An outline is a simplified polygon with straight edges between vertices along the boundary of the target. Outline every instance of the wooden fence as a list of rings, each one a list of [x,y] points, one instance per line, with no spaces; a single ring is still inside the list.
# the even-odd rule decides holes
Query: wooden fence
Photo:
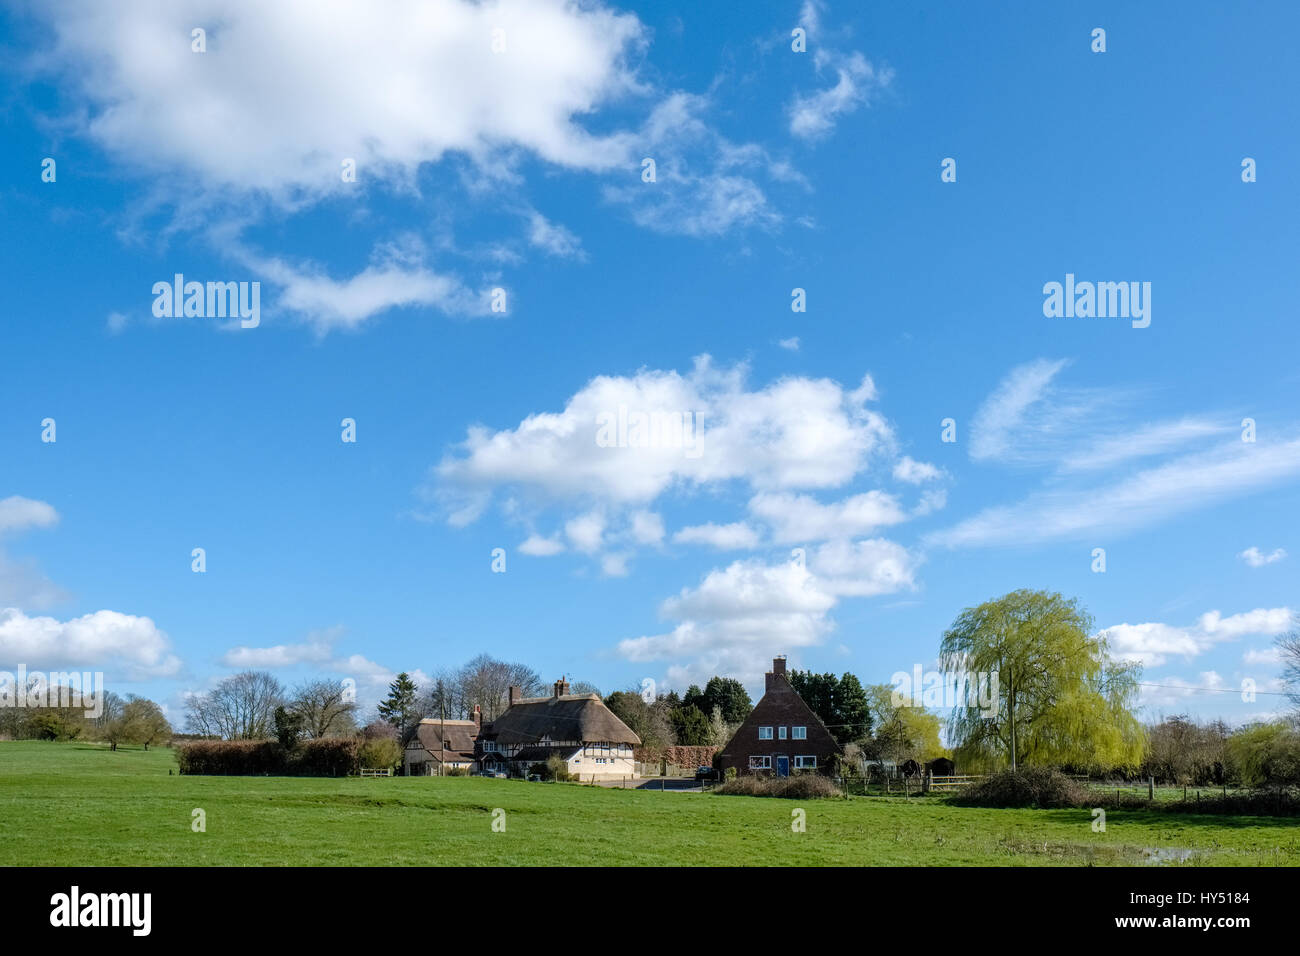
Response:
[[[390,777],[394,774],[391,768],[377,769],[367,769],[363,768],[360,771],[360,777]]]

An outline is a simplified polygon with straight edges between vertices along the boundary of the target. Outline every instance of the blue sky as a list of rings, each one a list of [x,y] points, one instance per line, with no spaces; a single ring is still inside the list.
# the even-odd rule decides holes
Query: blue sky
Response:
[[[876,682],[933,662],[941,633],[963,608],[1023,586],[1078,596],[1121,656],[1144,661],[1146,711],[1247,719],[1281,709],[1272,643],[1296,607],[1300,457],[1296,331],[1297,70],[1287,42],[1300,24],[1294,5],[1110,4],[744,5],[448,3],[167,3],[10,5],[0,16],[1,250],[8,289],[0,344],[0,667],[103,669],[115,689],[154,696],[179,719],[185,695],[245,666],[269,667],[289,684],[308,676],[353,677],[369,701],[397,669],[429,674],[485,652],[616,690],[651,678],[669,687],[728,673],[757,689],[771,656]],[[260,282],[260,325],[153,315],[153,284],[179,273],[194,281]],[[1150,283],[1150,320],[1045,317],[1043,286],[1076,279]],[[596,421],[618,411],[701,415],[698,449],[602,446]],[[957,182],[940,181],[943,159],[956,159]],[[1264,693],[1243,702],[1243,678]]]

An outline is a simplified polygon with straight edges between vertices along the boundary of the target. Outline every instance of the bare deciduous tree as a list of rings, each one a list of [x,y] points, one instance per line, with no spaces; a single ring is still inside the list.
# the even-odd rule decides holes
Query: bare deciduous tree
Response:
[[[511,686],[519,686],[524,696],[539,696],[543,688],[541,677],[533,670],[524,664],[501,661],[486,654],[480,654],[468,662],[457,674],[457,694],[464,710],[472,712],[474,705],[480,706],[484,720],[493,720],[508,707],[508,691]]]
[[[1283,666],[1282,679],[1287,695],[1295,709],[1295,716],[1300,720],[1300,627],[1296,627],[1287,633],[1278,637],[1275,642],[1280,654],[1281,662]]]
[[[272,735],[274,710],[283,703],[285,694],[283,685],[272,675],[265,672],[245,671],[222,680],[212,691],[192,696],[187,706],[189,727],[196,733],[228,739],[265,739]]]
[[[301,720],[303,732],[310,738],[317,738],[348,735],[355,732],[357,704],[350,698],[341,682],[329,680],[316,680],[306,682],[296,687],[293,692],[291,708]]]

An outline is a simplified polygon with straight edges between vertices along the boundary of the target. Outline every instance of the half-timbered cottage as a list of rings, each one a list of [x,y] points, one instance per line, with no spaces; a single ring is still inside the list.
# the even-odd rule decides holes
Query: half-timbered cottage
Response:
[[[475,756],[483,770],[501,769],[514,775],[526,774],[531,766],[558,755],[565,762],[568,772],[582,779],[637,777],[633,751],[641,740],[601,700],[597,694],[569,694],[569,684],[563,678],[554,683],[550,697],[522,698],[518,687],[509,688],[509,706],[499,717],[483,726],[476,742]]]

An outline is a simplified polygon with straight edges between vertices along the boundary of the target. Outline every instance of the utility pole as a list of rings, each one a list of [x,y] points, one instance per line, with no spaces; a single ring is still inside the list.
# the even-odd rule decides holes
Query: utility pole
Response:
[[[1013,772],[1017,770],[1016,757],[1016,738],[1015,715],[1015,701],[1014,678],[1011,687],[1009,691],[1008,704],[1009,717],[1011,725],[1011,759]]]

